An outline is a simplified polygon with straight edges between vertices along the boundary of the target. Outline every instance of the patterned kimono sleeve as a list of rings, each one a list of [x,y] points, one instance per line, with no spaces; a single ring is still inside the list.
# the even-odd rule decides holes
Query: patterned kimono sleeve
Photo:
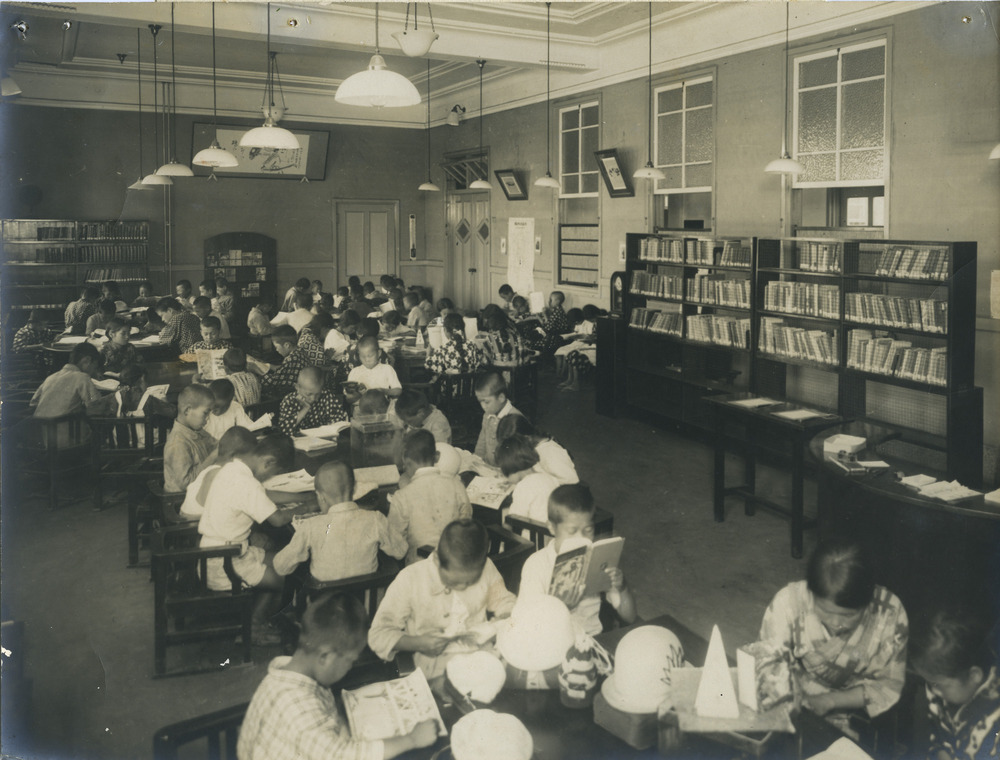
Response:
[[[898,702],[905,681],[908,633],[908,620],[904,609],[898,598],[888,592],[884,592],[886,596],[881,600],[883,607],[878,611],[880,632],[875,650],[862,677],[857,684],[863,688],[866,712],[873,717],[885,712]]]
[[[447,368],[443,355],[444,348],[439,348],[433,350],[427,357],[425,361],[425,367],[432,372],[439,374],[443,374]]]
[[[790,586],[779,590],[765,611],[759,635],[759,640],[769,642],[790,652],[794,651],[794,640],[793,631],[800,612],[794,602],[793,590]]]

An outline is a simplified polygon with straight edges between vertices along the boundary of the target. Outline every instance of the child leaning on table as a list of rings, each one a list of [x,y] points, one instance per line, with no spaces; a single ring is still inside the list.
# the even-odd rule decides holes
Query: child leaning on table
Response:
[[[532,440],[522,435],[514,435],[505,439],[497,449],[496,462],[502,473],[514,487],[512,492],[509,513],[543,523],[548,519],[549,496],[560,484],[558,480],[550,474],[538,469],[539,458]]]
[[[451,426],[445,415],[436,407],[429,402],[427,398],[420,390],[409,388],[403,390],[396,403],[395,413],[403,424],[405,433],[415,430],[427,430],[432,434],[436,442],[445,443],[450,443],[452,432]]]
[[[553,439],[533,426],[527,419],[519,415],[510,415],[501,419],[497,427],[497,441],[501,442],[514,435],[523,435],[531,441],[539,460],[533,468],[537,471],[547,473],[556,479],[560,485],[578,483],[579,479],[573,460],[567,450]]]
[[[250,428],[253,423],[242,406],[234,400],[235,394],[235,389],[231,381],[227,379],[219,379],[211,382],[208,387],[214,397],[212,411],[205,425],[205,431],[218,440],[228,429],[238,426]]]
[[[998,673],[997,630],[982,611],[960,603],[952,603],[916,619],[909,642],[911,667],[926,683],[929,730],[926,756],[932,760],[988,760],[1000,754],[1000,677]]]
[[[294,391],[287,395],[280,403],[277,424],[283,432],[290,436],[296,435],[303,429],[309,429],[347,420],[347,415],[339,398],[331,390],[323,388],[323,373],[318,367],[303,367],[299,372]]]
[[[203,469],[186,490],[185,498],[180,508],[180,515],[190,520],[199,519],[204,511],[204,504],[216,473],[236,456],[252,451],[257,442],[256,436],[245,427],[235,426],[226,431],[219,440],[217,457],[215,463]]]
[[[529,556],[523,567],[520,590],[521,595],[548,594],[556,559],[564,544],[571,539],[583,539],[587,542],[593,541],[595,505],[589,488],[580,484],[561,485],[553,491],[548,500],[548,527],[553,536],[553,540],[542,549]],[[600,616],[601,600],[600,595],[584,596],[582,586],[566,601],[574,619],[582,625],[584,631],[593,635],[602,631]],[[634,597],[626,585],[624,575],[619,567],[605,569],[611,580],[612,590],[605,596],[624,623],[629,624],[635,621],[637,614]]]
[[[29,314],[28,322],[15,333],[11,350],[15,353],[20,353],[40,346],[51,339],[50,331],[44,326],[43,312],[34,308]]]
[[[240,729],[236,755],[241,760],[274,760],[279,757],[300,760],[386,760],[409,750],[433,745],[437,737],[437,724],[432,720],[419,723],[409,735],[378,741],[361,741],[353,738],[348,724],[341,713],[331,688],[347,674],[363,650],[368,622],[364,607],[352,596],[331,594],[320,597],[307,607],[301,622],[298,645],[293,655],[274,658],[269,664],[267,674],[255,692]]]
[[[213,463],[216,457],[216,439],[203,429],[214,406],[214,396],[207,387],[192,385],[183,389],[179,395],[175,422],[168,435],[164,448],[164,489],[168,492],[182,492],[203,469]]]
[[[321,514],[293,520],[295,532],[289,544],[274,556],[274,569],[279,575],[287,576],[301,563],[308,560],[310,573],[317,581],[332,581],[376,572],[378,568],[378,554],[379,550],[399,560],[405,555],[407,546],[404,538],[392,530],[386,517],[379,511],[360,508],[354,501],[355,481],[353,471],[344,461],[325,462],[318,470],[315,477],[315,488]]]
[[[388,588],[373,620],[368,639],[370,648],[385,661],[404,651],[414,652],[415,663],[429,679],[442,674],[450,656],[477,647],[470,640],[485,626],[488,612],[494,620],[509,616],[517,598],[507,590],[501,575],[488,557],[489,537],[485,527],[473,520],[465,519],[452,522],[443,531],[436,551],[430,557],[405,567]]]

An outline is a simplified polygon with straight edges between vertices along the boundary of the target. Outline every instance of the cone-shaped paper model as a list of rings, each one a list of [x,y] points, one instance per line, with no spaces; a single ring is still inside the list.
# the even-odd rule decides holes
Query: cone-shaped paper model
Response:
[[[695,702],[695,708],[698,715],[702,717],[735,719],[739,717],[739,709],[735,689],[726,658],[720,631],[716,624],[713,629]]]

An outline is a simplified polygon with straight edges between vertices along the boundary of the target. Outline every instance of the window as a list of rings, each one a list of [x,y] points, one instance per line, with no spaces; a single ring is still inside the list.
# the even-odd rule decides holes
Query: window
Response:
[[[489,156],[488,148],[481,152],[477,149],[469,152],[448,153],[443,156],[444,160],[441,165],[446,174],[450,189],[457,190],[466,190],[473,181],[482,179],[489,180]]]
[[[654,164],[665,172],[667,179],[659,181],[655,192],[660,194],[677,193],[710,192],[713,184],[714,140],[714,78],[710,75],[659,87],[655,91],[655,148]]]
[[[794,157],[806,167],[794,184],[798,187],[834,187],[884,185],[888,161],[886,141],[886,42],[882,39],[796,57],[794,61]]]
[[[559,224],[558,284],[593,288],[599,287],[600,271],[600,233],[598,224]]]
[[[594,154],[599,148],[599,101],[559,109],[559,133],[561,197],[576,197],[597,196],[600,182],[599,171]]]

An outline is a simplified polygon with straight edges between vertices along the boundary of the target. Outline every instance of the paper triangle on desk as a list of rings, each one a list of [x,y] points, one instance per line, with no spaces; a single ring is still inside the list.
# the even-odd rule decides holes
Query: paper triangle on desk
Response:
[[[714,625],[695,702],[695,710],[699,716],[704,717],[736,719],[740,716],[736,693],[727,661],[719,628]]]

